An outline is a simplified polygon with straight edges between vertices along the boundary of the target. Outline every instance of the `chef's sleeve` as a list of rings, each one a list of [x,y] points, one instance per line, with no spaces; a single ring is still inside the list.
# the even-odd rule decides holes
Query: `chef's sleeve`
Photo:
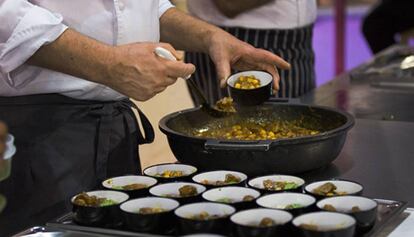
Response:
[[[169,0],[159,0],[158,16],[159,18],[169,9],[173,7],[174,7]]]
[[[20,66],[34,54],[40,47],[57,39],[68,27],[62,23],[63,19],[61,15],[49,11],[45,9],[30,3],[26,0],[0,0],[0,73],[9,73]]]

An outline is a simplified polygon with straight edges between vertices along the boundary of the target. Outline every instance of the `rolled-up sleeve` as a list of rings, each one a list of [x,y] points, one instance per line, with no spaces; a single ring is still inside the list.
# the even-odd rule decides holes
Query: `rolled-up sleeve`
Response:
[[[169,9],[173,7],[174,7],[169,0],[159,0],[158,16],[160,17]]]
[[[67,26],[62,23],[63,20],[61,15],[53,13],[43,8],[32,4],[25,0],[0,0],[0,73],[9,73],[17,68],[33,55],[41,46],[54,41],[67,29]]]

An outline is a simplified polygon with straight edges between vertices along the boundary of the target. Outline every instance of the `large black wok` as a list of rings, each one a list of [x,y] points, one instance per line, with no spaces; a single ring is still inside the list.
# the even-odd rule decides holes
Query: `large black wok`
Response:
[[[159,125],[162,132],[166,134],[173,153],[180,162],[191,164],[202,170],[209,170],[226,169],[240,171],[252,176],[273,173],[282,173],[287,174],[298,173],[322,167],[329,164],[337,157],[343,146],[349,129],[354,125],[354,118],[347,113],[325,107],[295,104],[272,103],[259,106],[247,107],[234,116],[223,118],[214,118],[207,115],[199,108],[185,110],[170,114],[161,119]],[[292,120],[302,117],[304,122],[303,126],[321,131],[320,134],[310,136],[286,139],[253,141],[222,140],[201,138],[194,136],[194,132],[200,129],[212,127],[218,127],[248,119],[259,120]]]

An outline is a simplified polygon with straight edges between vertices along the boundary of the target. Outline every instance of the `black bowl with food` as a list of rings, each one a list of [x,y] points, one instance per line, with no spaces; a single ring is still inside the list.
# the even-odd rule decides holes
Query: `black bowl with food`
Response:
[[[130,198],[135,198],[144,197],[149,195],[149,188],[150,188],[157,184],[157,180],[154,178],[145,176],[135,175],[124,176],[114,177],[106,180],[102,182],[102,186],[107,189],[116,191],[120,191],[124,192],[128,194]]]
[[[233,229],[233,236],[238,237],[262,237],[285,236],[289,236],[289,223],[293,217],[290,213],[280,210],[276,210],[261,208],[252,209],[239,212],[231,216],[231,222],[234,224]]]
[[[263,176],[252,179],[248,181],[248,186],[257,190],[258,190],[264,194],[267,194],[281,192],[302,192],[302,186],[306,183],[303,179],[295,176],[285,175],[266,175],[268,176]]]
[[[177,200],[181,205],[189,203],[197,202],[202,200],[201,195],[206,189],[203,185],[187,182],[175,182],[173,183],[166,183],[155,186],[149,190],[150,194],[154,196],[161,197],[171,198]]]
[[[181,234],[206,233],[210,233],[228,235],[231,230],[230,216],[236,212],[235,208],[229,205],[225,204],[206,202],[199,202],[185,205],[180,207],[176,209],[174,213],[178,218],[180,230]]]
[[[361,196],[363,191],[363,186],[357,182],[344,180],[326,180],[324,181],[319,181],[311,183],[305,186],[304,191],[309,194],[313,196],[318,200],[328,197],[339,196],[352,195]]]
[[[122,224],[122,220],[120,210],[118,206],[129,199],[129,196],[123,192],[102,190],[97,190],[99,191],[94,191],[81,193],[75,196],[71,200],[73,207],[73,218],[76,223],[83,225],[91,226],[110,227],[116,227]]]
[[[294,236],[313,237],[354,237],[355,233],[356,223],[355,219],[352,216],[340,213],[326,212],[314,212],[299,216],[293,219],[292,223],[295,228],[294,232]]]
[[[232,186],[230,187],[222,187],[208,190],[202,194],[203,199],[207,201],[219,203],[223,203],[231,205],[236,208],[237,211],[239,211],[256,207],[256,202],[255,204],[256,199],[260,196],[260,192],[251,188]]]
[[[270,97],[272,93],[273,78],[271,74],[263,71],[243,71],[235,74],[229,77],[227,81],[228,89],[230,95],[238,106],[252,106],[262,104],[267,101]]]
[[[349,214],[355,218],[357,222],[357,233],[364,233],[372,229],[376,221],[378,204],[377,202],[369,198],[357,196],[340,196],[338,197],[333,197],[327,198],[322,200],[317,203],[317,207],[322,210],[327,211],[337,212]]]
[[[314,211],[316,210],[315,204],[317,200],[312,196],[307,194],[297,193],[283,192],[285,193],[277,193],[264,196],[256,200],[257,205],[265,208],[276,209],[284,210],[290,212],[294,216],[298,216],[298,215]]]
[[[123,203],[120,207],[123,214],[124,225],[129,229],[135,231],[147,233],[162,234],[167,234],[173,231],[176,224],[176,219],[174,215],[174,211],[180,204],[175,200],[167,198],[151,197],[146,197],[144,198],[133,199]]]
[[[182,181],[180,182],[191,181],[191,177],[197,172],[197,168],[191,165],[170,163],[165,163],[167,164],[160,164],[148,167],[147,168],[143,170],[144,175],[152,177],[157,179],[159,183],[164,183]]]
[[[206,172],[195,175],[192,179],[195,182],[203,185],[210,189],[213,188],[225,186],[240,186],[244,187],[246,185],[247,175],[244,175],[246,174],[240,172],[223,170],[218,170],[220,171],[214,171]]]

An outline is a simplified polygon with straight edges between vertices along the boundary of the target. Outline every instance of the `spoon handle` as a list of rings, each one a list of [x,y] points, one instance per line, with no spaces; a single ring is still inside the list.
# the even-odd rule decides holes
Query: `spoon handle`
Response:
[[[155,54],[165,59],[173,61],[177,61],[176,57],[168,50],[164,48],[160,47],[156,47],[155,50]],[[198,87],[192,79],[190,79],[191,75],[189,75],[184,79],[188,80],[190,87],[195,91],[198,96],[199,99],[201,99],[202,104],[208,104],[207,100],[203,93]]]

